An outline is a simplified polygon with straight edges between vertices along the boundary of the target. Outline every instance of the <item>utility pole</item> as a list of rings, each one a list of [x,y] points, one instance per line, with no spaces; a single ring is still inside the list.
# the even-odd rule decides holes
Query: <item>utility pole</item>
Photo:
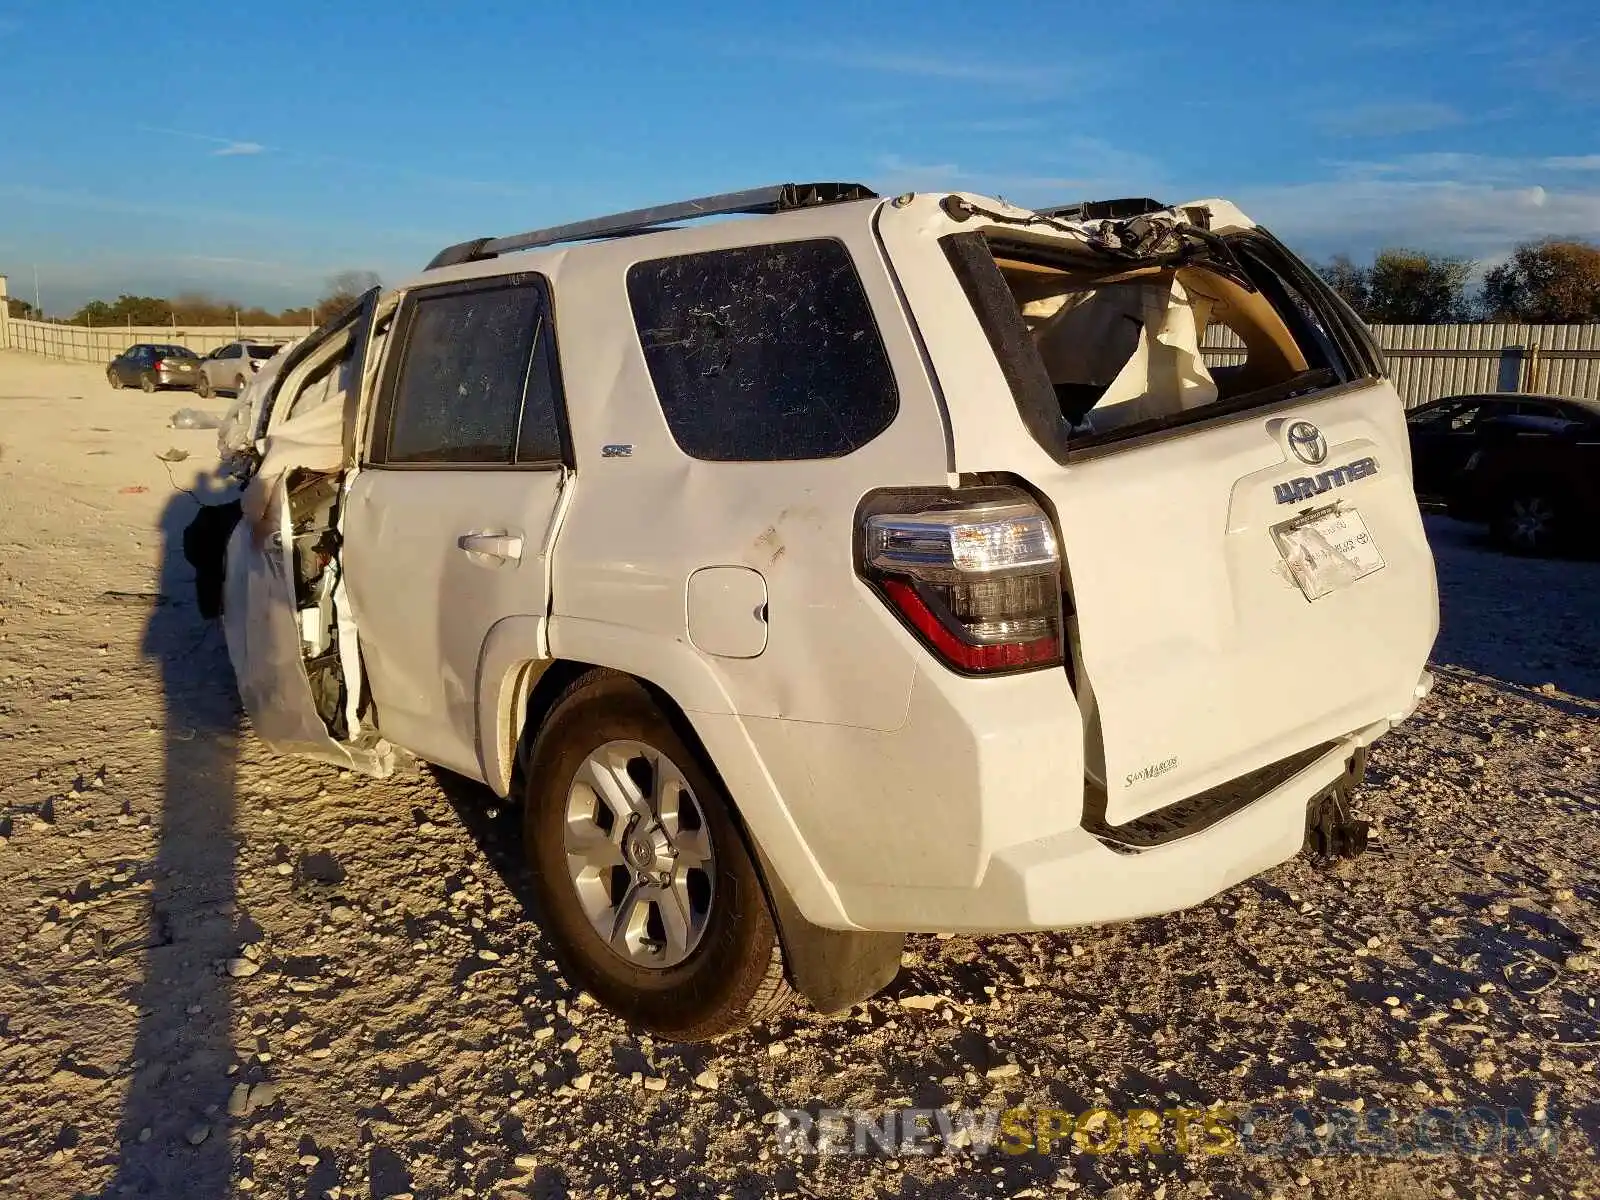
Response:
[[[44,317],[40,296],[40,291],[38,267],[34,264],[33,269],[35,288],[35,305],[36,319],[43,321]]]

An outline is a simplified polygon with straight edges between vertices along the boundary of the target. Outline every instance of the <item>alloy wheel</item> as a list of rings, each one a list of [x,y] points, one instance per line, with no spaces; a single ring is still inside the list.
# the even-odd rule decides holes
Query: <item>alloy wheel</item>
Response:
[[[705,934],[714,898],[715,856],[703,810],[682,770],[667,755],[639,741],[610,741],[588,754],[568,788],[564,827],[564,847],[569,876],[585,916],[608,949],[632,965],[663,970],[679,965],[693,953]]]
[[[1542,546],[1548,539],[1552,531],[1556,516],[1554,507],[1548,498],[1538,494],[1514,498],[1510,503],[1507,524],[1512,543],[1519,548],[1530,550]]]

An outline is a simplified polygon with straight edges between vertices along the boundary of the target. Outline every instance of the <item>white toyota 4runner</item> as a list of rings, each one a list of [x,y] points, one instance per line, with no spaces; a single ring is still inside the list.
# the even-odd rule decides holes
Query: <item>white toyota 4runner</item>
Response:
[[[968,193],[878,197],[855,184],[767,188],[449,248],[404,287],[369,296],[277,359],[252,389],[242,508],[217,585],[240,690],[258,735],[277,748],[385,775],[398,748],[524,800],[526,849],[544,929],[570,980],[641,1026],[675,1039],[708,1039],[770,1013],[796,989],[825,1012],[862,1000],[895,976],[906,931],[1036,931],[1139,917],[1192,905],[1299,852],[1352,856],[1366,840],[1347,803],[1370,743],[1419,703],[1439,616],[1434,567],[1412,491],[1404,415],[1369,333],[1312,271],[1227,202],[1115,201],[1034,212]],[[1210,325],[1233,331],[1243,345],[1208,367],[1200,348]]]

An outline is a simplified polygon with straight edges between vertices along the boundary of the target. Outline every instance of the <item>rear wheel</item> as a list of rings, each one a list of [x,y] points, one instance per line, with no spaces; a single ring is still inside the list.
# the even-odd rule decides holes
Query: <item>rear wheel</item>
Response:
[[[156,379],[153,375],[147,373],[140,376],[140,386],[143,391],[148,394],[152,394],[156,392],[158,387]]]
[[[722,787],[643,686],[628,676],[599,671],[580,678],[558,699],[536,741],[527,772],[525,840],[545,927],[569,980],[633,1023],[666,1038],[683,1041],[709,1040],[781,1012],[790,999],[777,932],[761,883]]]
[[[212,393],[212,388],[208,377],[204,371],[200,371],[197,375],[195,390],[198,396],[203,399],[211,398]]]
[[[1496,541],[1509,550],[1525,554],[1544,554],[1552,550],[1559,540],[1561,532],[1561,508],[1556,498],[1550,493],[1531,487],[1515,491],[1504,501],[1492,524],[1492,532]]]
[[[121,390],[124,386],[123,380],[118,372],[113,369],[108,369],[107,374],[107,380],[111,387],[116,390]]]

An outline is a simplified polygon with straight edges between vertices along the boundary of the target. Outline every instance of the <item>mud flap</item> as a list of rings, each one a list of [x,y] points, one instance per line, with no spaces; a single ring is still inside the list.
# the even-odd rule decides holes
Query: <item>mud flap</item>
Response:
[[[803,916],[759,845],[753,847],[778,928],[790,983],[819,1014],[827,1015],[842,1012],[874,995],[894,979],[900,970],[905,934],[831,930],[814,925]]]

